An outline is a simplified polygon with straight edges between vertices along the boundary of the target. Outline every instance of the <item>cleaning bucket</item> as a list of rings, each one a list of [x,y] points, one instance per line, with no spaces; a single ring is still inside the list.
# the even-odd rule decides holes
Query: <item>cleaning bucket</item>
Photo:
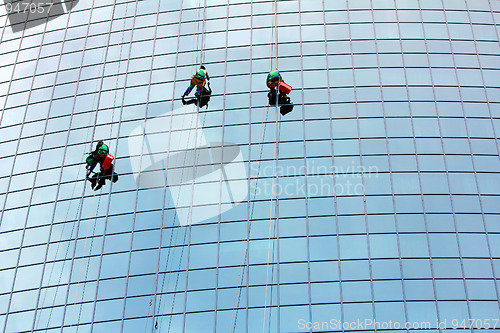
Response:
[[[278,89],[286,94],[290,93],[290,92],[292,89],[292,87],[284,82],[285,81],[280,81],[279,86],[278,84]]]
[[[113,161],[114,157],[112,155],[108,154],[107,154],[103,162],[102,167],[106,170],[108,170]]]

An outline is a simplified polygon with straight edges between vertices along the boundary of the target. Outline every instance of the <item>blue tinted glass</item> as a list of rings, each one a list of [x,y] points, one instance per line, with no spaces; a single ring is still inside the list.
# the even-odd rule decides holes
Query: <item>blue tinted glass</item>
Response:
[[[497,135],[500,131],[497,18],[500,7],[495,1],[421,0],[276,1],[218,0],[208,1],[178,0],[164,2],[66,2],[54,5],[47,21],[30,12],[28,25],[6,7],[0,57],[0,213],[0,332],[49,331],[72,327],[81,332],[135,332],[143,330],[186,332],[257,332],[398,331],[403,329],[372,326],[344,328],[339,323],[375,318],[379,322],[430,322],[426,330],[452,332],[452,327],[437,327],[437,322],[477,318],[498,318],[499,231],[500,183]],[[99,139],[109,145],[119,180],[94,191],[85,177],[85,158]],[[284,116],[268,100],[267,74],[275,68],[293,89],[288,93],[294,110]],[[181,97],[200,64],[208,68],[212,93],[208,107],[197,107],[196,91]],[[170,174],[162,174],[166,165],[175,167]]]

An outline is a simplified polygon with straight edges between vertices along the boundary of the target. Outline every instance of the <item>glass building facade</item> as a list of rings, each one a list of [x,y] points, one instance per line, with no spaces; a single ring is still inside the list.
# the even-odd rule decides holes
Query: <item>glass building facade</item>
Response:
[[[128,0],[70,1],[34,4],[5,0],[0,9],[0,332],[317,332],[360,331],[469,331],[484,328],[499,332],[500,246],[500,43],[500,0]],[[85,178],[84,158],[101,138],[109,145],[120,180],[93,192]],[[277,67],[290,86],[294,110],[284,117],[267,104],[265,76]],[[182,105],[180,97],[201,62],[208,68],[212,95],[208,108]]]

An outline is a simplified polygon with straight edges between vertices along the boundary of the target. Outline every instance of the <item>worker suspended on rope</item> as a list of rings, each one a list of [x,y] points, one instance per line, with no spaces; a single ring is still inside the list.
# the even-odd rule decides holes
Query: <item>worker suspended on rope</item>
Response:
[[[186,90],[181,96],[184,104],[186,104],[185,100],[184,102],[184,97],[188,96],[192,89],[196,86],[197,88],[195,94],[196,98],[201,98],[205,85],[210,78],[206,69],[202,64],[196,74],[192,76],[191,81],[189,86]]]
[[[281,75],[278,70],[276,70],[269,73],[266,80],[266,86],[270,89],[268,93],[269,105],[274,105],[278,104],[280,107],[280,112],[283,116],[292,111],[293,105],[290,100],[290,98],[287,94],[291,91],[292,87],[284,82]]]
[[[210,87],[210,83],[208,81],[207,85],[202,88],[201,94],[193,98],[186,101],[183,96],[182,101],[184,105],[194,104],[198,106],[201,108],[205,106],[208,108],[208,103],[210,100],[212,91]]]
[[[96,191],[100,189],[105,183],[105,179],[112,180],[114,184],[118,179],[118,175],[114,172],[114,168],[113,161],[114,157],[109,153],[109,148],[102,140],[98,141],[98,142],[94,151],[92,151],[86,159],[86,170],[87,168],[86,178],[91,184],[92,189]],[[99,172],[95,173],[90,177],[90,176],[98,162],[100,164],[100,168]]]

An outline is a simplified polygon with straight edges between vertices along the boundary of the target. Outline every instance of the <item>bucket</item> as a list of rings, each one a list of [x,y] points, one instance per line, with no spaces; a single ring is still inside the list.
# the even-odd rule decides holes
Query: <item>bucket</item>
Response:
[[[108,154],[107,154],[103,162],[102,167],[103,168],[106,170],[108,170],[112,163],[114,158],[112,155]]]
[[[286,94],[290,93],[290,92],[292,89],[292,87],[284,82],[285,81],[280,81],[279,86],[278,84],[278,89]]]

